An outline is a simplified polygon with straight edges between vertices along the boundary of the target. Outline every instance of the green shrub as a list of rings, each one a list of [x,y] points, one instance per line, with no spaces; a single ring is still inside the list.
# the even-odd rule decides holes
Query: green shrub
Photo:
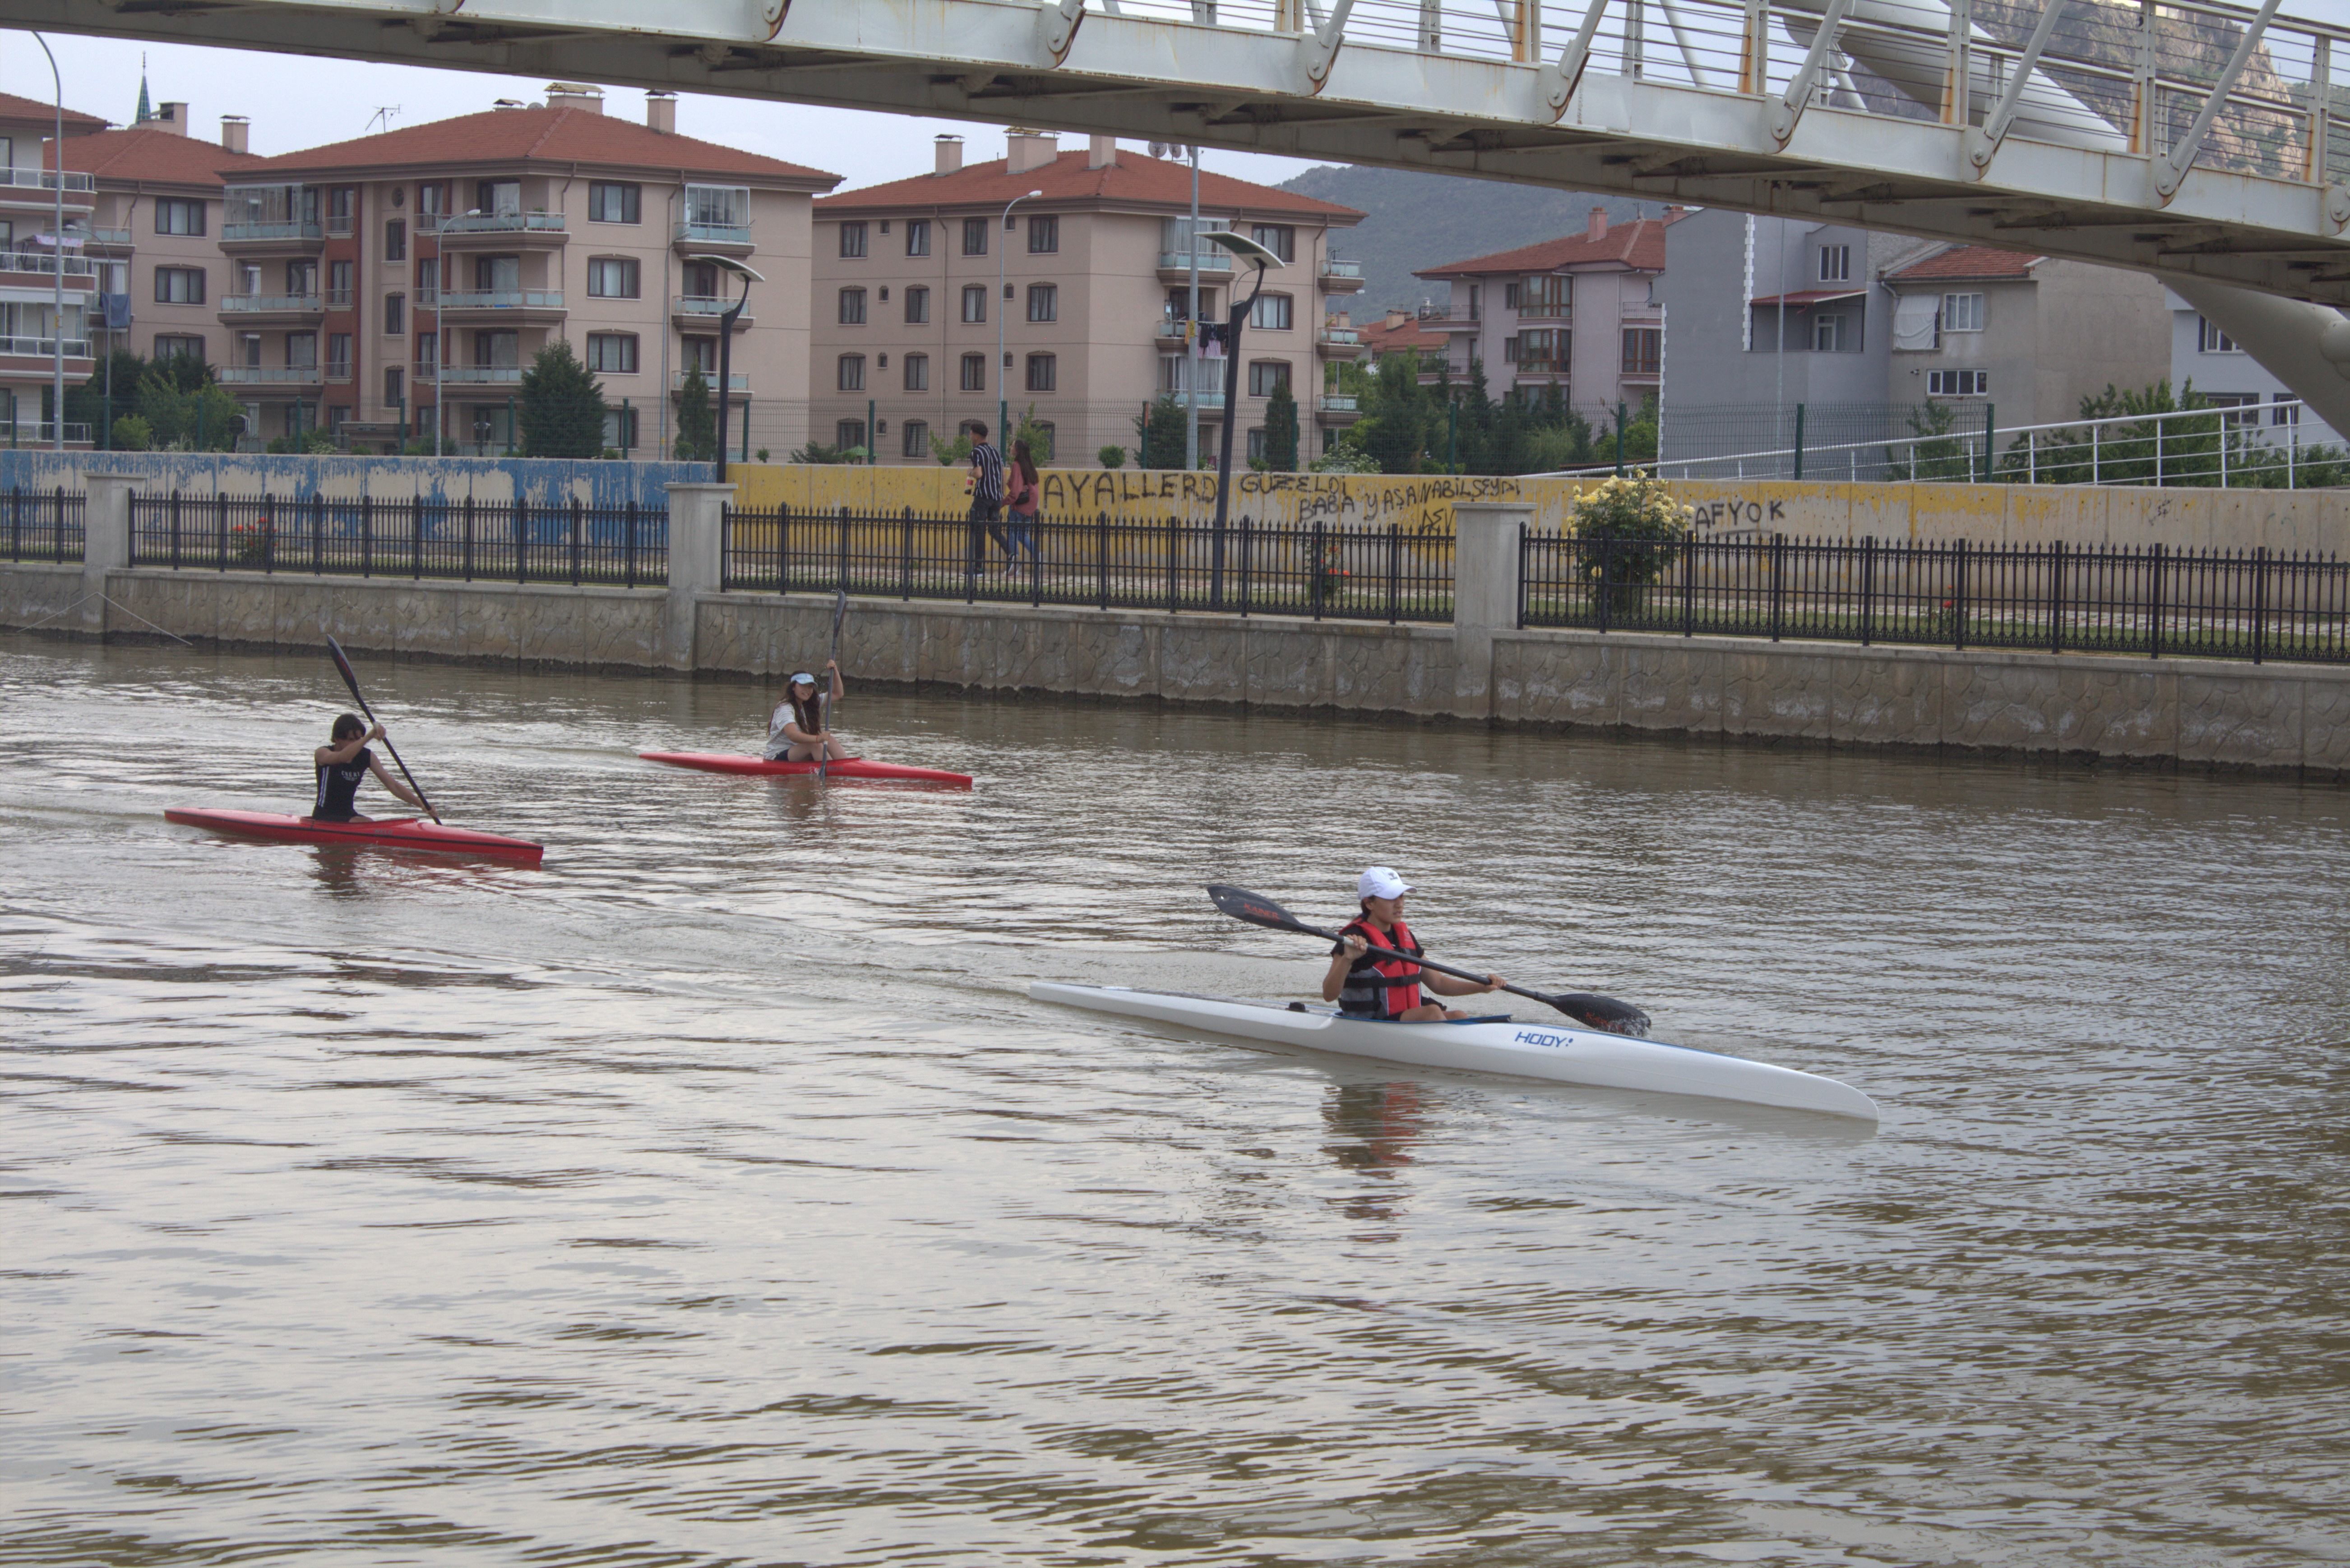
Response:
[[[1117,470],[1123,467],[1128,454],[1126,447],[1111,444],[1099,447],[1097,456],[1104,470]]]

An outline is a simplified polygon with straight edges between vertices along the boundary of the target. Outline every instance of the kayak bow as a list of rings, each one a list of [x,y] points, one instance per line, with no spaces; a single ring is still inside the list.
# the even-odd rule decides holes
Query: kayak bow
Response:
[[[413,817],[343,821],[323,820],[284,814],[226,809],[177,809],[163,813],[169,822],[221,833],[278,842],[367,846],[492,857],[536,865],[543,860],[543,846],[518,838],[460,828]]]
[[[675,766],[717,773],[779,777],[818,775],[819,763],[775,761],[736,754],[645,752],[638,753],[641,759]],[[828,779],[923,783],[966,789],[972,787],[972,776],[946,771],[855,759],[842,759],[829,763]]]

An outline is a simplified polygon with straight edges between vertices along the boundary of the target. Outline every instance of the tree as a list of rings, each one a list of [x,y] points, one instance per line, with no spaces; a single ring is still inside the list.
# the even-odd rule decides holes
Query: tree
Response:
[[[1139,444],[1138,466],[1144,469],[1181,469],[1184,464],[1186,421],[1184,407],[1171,393],[1162,393],[1135,422]]]
[[[519,416],[525,457],[597,458],[603,452],[606,411],[603,389],[566,340],[558,337],[538,351],[521,379]]]
[[[146,422],[157,450],[234,452],[244,423],[243,406],[211,379],[210,368],[186,357],[173,356],[151,364],[140,379],[136,400],[136,415]]]
[[[714,462],[717,455],[717,439],[709,384],[697,364],[690,369],[680,393],[678,410],[678,434],[675,444],[675,456],[681,461]]]
[[[1024,441],[1029,442],[1032,459],[1040,468],[1051,464],[1054,453],[1055,435],[1053,428],[1036,421],[1035,406],[1032,402],[1017,420],[1014,442]],[[1007,447],[1006,453],[1008,458],[1011,449]]]
[[[1298,460],[1299,432],[1296,403],[1285,378],[1277,383],[1268,404],[1264,430],[1264,455],[1267,467],[1274,472],[1295,472]]]

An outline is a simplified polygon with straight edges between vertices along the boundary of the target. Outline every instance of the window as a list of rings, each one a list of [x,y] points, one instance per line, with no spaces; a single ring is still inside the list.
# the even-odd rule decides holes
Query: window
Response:
[[[1541,374],[1565,373],[1569,367],[1569,330],[1561,328],[1523,331],[1517,337],[1517,358],[1521,372]]]
[[[384,243],[383,260],[389,263],[404,263],[407,255],[407,227],[404,220],[394,219],[386,221],[384,231]]]
[[[905,226],[905,254],[909,256],[928,256],[931,253],[931,225],[930,220],[909,219]]]
[[[714,374],[717,367],[717,338],[707,336],[689,336],[681,338],[681,356],[685,369],[700,369],[706,377]]]
[[[1050,392],[1056,389],[1056,356],[1047,353],[1028,355],[1026,362],[1025,389],[1030,391]]]
[[[332,187],[328,193],[326,233],[338,235],[350,235],[354,231],[357,190],[354,186]]]
[[[1027,291],[1027,321],[1034,323],[1052,322],[1057,320],[1057,286],[1046,284],[1030,285]]]
[[[635,182],[591,182],[589,192],[589,219],[594,222],[636,224],[641,222],[641,187]]]
[[[1253,427],[1246,431],[1247,459],[1253,462],[1266,461],[1266,430],[1263,427]]]
[[[416,264],[416,296],[420,307],[437,306],[439,289],[439,258],[419,258]]]
[[[2301,405],[2293,393],[2279,392],[2272,395],[2272,409],[2271,422],[2276,426],[2299,426]]]
[[[420,379],[431,377],[436,363],[435,357],[439,351],[438,333],[419,332],[414,338],[414,360]]]
[[[1292,296],[1285,295],[1265,295],[1258,296],[1251,311],[1249,325],[1258,329],[1275,330],[1290,330],[1294,324],[1294,304]]]
[[[902,456],[920,459],[931,457],[927,422],[920,421],[907,421],[901,425],[902,445]]]
[[[1941,370],[1928,372],[1928,391],[1929,396],[1982,396],[1988,394],[1988,372],[1981,370]]]
[[[417,194],[418,227],[420,233],[436,232],[449,214],[451,207],[450,187],[445,182],[420,184]]]
[[[866,359],[862,354],[845,354],[837,357],[836,389],[847,391],[862,391],[865,388]]]
[[[1571,314],[1573,275],[1544,275],[1524,279],[1520,291],[1518,309],[1521,317],[1565,318]]]
[[[967,256],[985,255],[988,252],[988,221],[984,218],[966,218],[962,223],[962,254]]]
[[[158,303],[203,304],[205,298],[205,272],[200,268],[158,267],[155,272],[155,298]]]
[[[867,319],[867,290],[861,287],[845,287],[838,291],[838,320],[840,324],[863,325]]]
[[[868,254],[868,223],[863,221],[844,221],[839,224],[838,254],[846,258],[862,258]]]
[[[1031,215],[1028,221],[1028,253],[1033,254],[1053,254],[1058,252],[1058,216],[1051,214]]]
[[[866,438],[865,421],[861,420],[840,420],[836,423],[836,445],[843,449],[860,449],[865,445]]]
[[[591,370],[631,375],[639,370],[639,338],[635,334],[588,334],[587,340],[587,365]]]
[[[638,410],[625,408],[608,408],[605,410],[604,444],[608,449],[625,452],[634,449],[638,444]]]
[[[1979,332],[1983,330],[1985,295],[1979,293],[1944,295],[1942,303],[1943,314],[1941,327],[1944,332]]]
[[[1825,313],[1814,317],[1812,334],[1812,348],[1818,352],[1840,352],[1857,348],[1858,345],[1853,339],[1856,335],[1848,330],[1849,317],[1838,313]]]
[[[317,337],[316,332],[287,332],[285,341],[286,365],[291,369],[317,369],[318,364],[317,356]]]
[[[2241,352],[2231,337],[2207,319],[2199,316],[2199,351],[2205,353],[2230,353]]]
[[[403,336],[406,330],[405,317],[406,299],[403,295],[395,294],[385,296],[383,310],[383,331],[386,336]]]
[[[589,261],[588,268],[588,294],[592,297],[636,298],[640,296],[640,271],[639,260],[629,258],[597,258]]]
[[[384,401],[388,406],[398,407],[404,402],[405,378],[403,369],[397,367],[388,367],[384,372]]]
[[[1661,373],[1662,328],[1649,327],[1627,327],[1622,332],[1622,373],[1627,376],[1656,376]]]
[[[930,318],[930,288],[922,286],[912,286],[906,290],[904,304],[904,320],[910,324],[926,323]]]
[[[519,334],[515,330],[477,330],[474,335],[473,363],[478,368],[514,369],[519,367]]]
[[[353,369],[354,336],[348,333],[329,334],[326,371],[327,379],[347,380],[352,377]]]
[[[248,368],[259,368],[262,363],[262,336],[258,333],[244,333],[238,336],[236,342],[237,363]]]
[[[1295,229],[1292,225],[1259,223],[1253,227],[1252,239],[1272,252],[1284,264],[1295,263]]]
[[[485,293],[518,293],[521,289],[521,264],[519,255],[486,255],[475,257],[473,284],[475,290]],[[452,283],[457,281],[452,267]]]
[[[2259,393],[2208,393],[2202,395],[2207,406],[2222,411],[2222,424],[2230,428],[2257,427],[2260,423],[2262,398]]]
[[[1249,367],[1249,396],[1265,398],[1273,396],[1276,389],[1287,387],[1290,379],[1290,367],[1287,361],[1252,361]]]
[[[520,182],[516,181],[484,181],[476,182],[475,209],[482,213],[513,215],[521,212]]]
[[[902,370],[902,382],[904,390],[919,392],[929,389],[929,367],[928,356],[924,354],[910,354],[904,357]]]
[[[1823,245],[1818,254],[1818,277],[1820,281],[1839,283],[1850,281],[1851,248],[1848,244]]]
[[[154,357],[160,358],[174,356],[183,356],[202,360],[205,356],[204,340],[202,336],[160,336],[155,339]]]
[[[986,388],[986,357],[983,354],[966,354],[961,358],[961,389],[964,391],[984,391]]]
[[[200,199],[157,198],[154,208],[155,232],[159,234],[202,235],[206,233],[205,203]]]
[[[966,286],[962,292],[962,320],[966,323],[983,323],[986,320],[987,291],[983,286]]]
[[[1482,319],[1482,286],[1472,284],[1468,286],[1468,305],[1467,318],[1473,321]]]
[[[328,296],[325,302],[327,308],[339,310],[350,308],[353,299],[354,263],[348,260],[338,260],[328,263]]]

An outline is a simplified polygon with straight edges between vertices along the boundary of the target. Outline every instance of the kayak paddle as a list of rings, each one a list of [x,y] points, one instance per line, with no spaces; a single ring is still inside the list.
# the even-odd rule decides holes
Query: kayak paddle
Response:
[[[354,699],[371,723],[380,724],[363,695],[351,666],[343,649],[331,635],[327,639],[336,666]],[[397,753],[387,734],[382,738],[389,753],[417,795],[419,802],[437,824],[442,822],[423,791]]]
[[[1545,1003],[1594,1030],[1645,1037],[1652,1023],[1648,1015],[1638,1008],[1616,999],[1595,993],[1545,993],[1506,983],[1500,990]],[[1345,940],[1337,933],[1304,923],[1272,900],[1253,892],[1228,885],[1210,885],[1206,889],[1220,910],[1229,916],[1264,928],[1309,935],[1339,943]],[[1470,981],[1482,981],[1486,975],[1415,956],[1408,961],[1427,969]]]
[[[847,599],[845,588],[837,588],[835,618],[832,645],[832,666],[827,672],[827,689],[821,702],[824,742],[820,754],[818,775],[820,785],[828,782],[828,763],[832,742],[830,725],[832,698],[828,689],[832,680],[837,679],[837,664]]]

